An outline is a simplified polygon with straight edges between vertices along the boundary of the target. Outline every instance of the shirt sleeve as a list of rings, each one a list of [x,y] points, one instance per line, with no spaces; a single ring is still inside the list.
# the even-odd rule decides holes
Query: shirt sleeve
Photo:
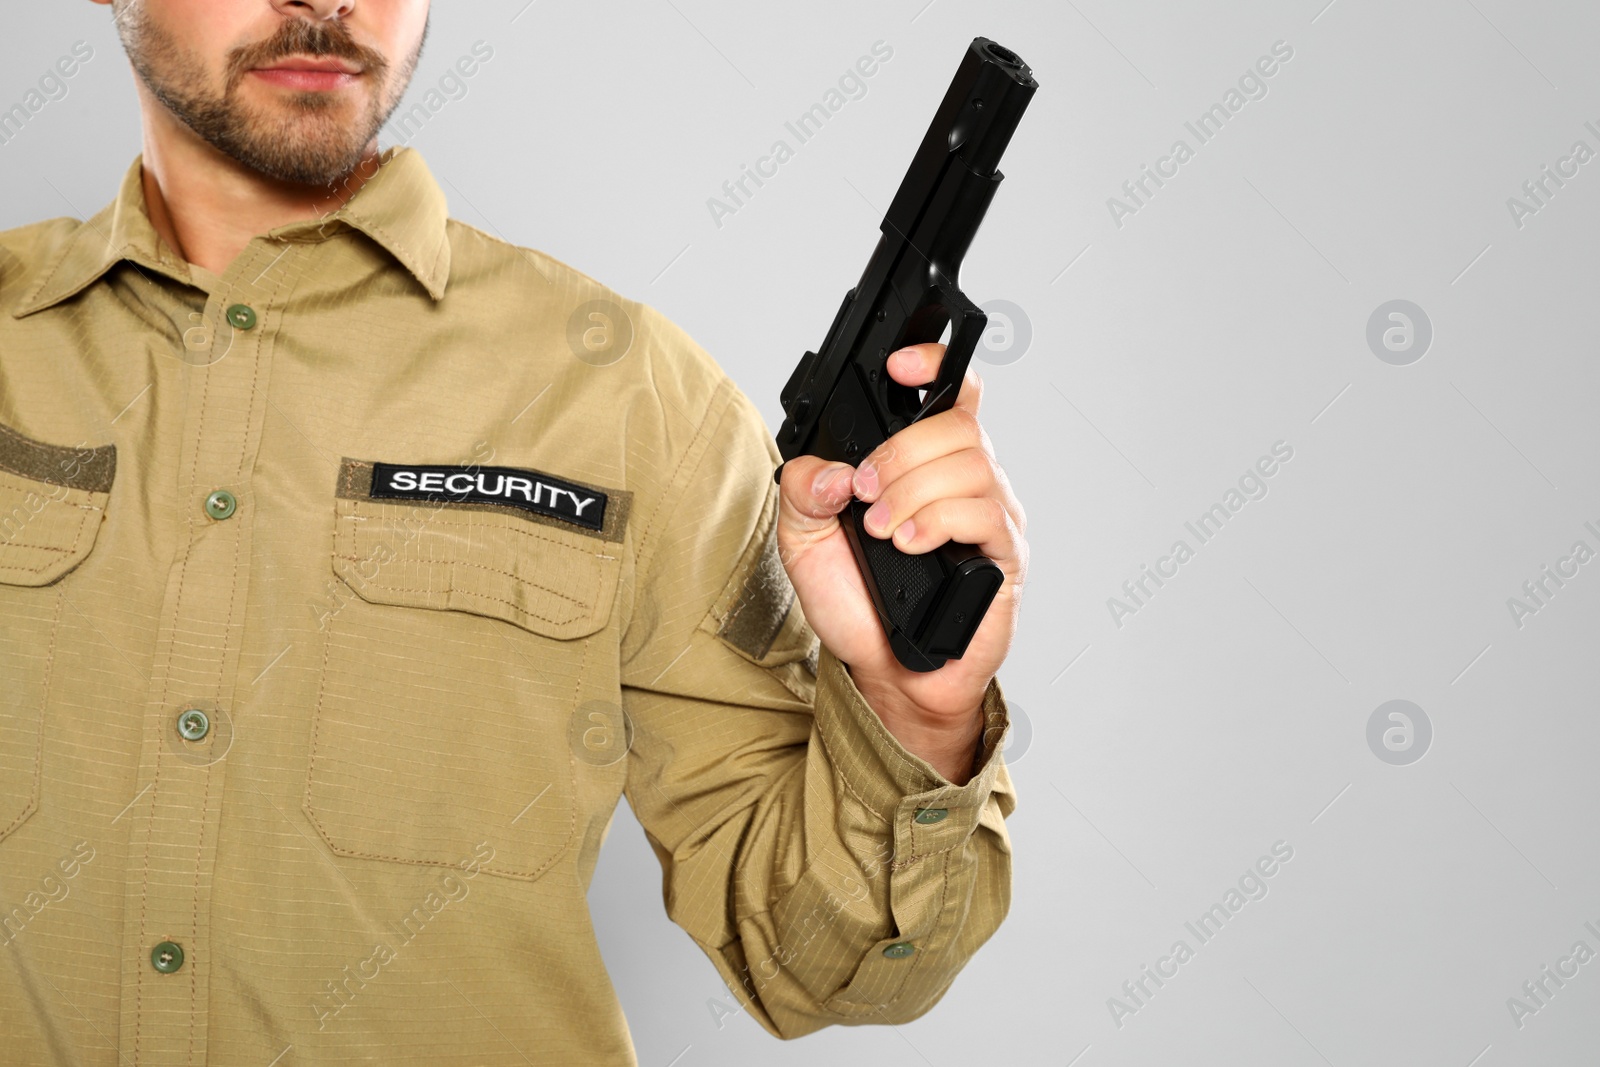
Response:
[[[623,700],[633,730],[626,794],[662,864],[667,912],[704,950],[753,1016],[778,1037],[794,1038],[833,1023],[902,1023],[928,1011],[1003,919],[1010,899],[1010,846],[1003,820],[1015,803],[998,745],[1008,721],[1001,689],[993,682],[984,698],[985,738],[972,779],[958,788],[898,743],[866,703],[843,664],[817,645],[775,549],[777,490],[772,474],[780,458],[757,411],[725,380],[637,544],[632,610],[624,643]]]

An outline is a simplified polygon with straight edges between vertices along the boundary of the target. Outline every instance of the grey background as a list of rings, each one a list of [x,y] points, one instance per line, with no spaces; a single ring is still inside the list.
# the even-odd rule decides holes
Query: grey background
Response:
[[[967,41],[979,33],[1014,47],[1035,69],[1042,87],[1006,160],[1009,177],[969,258],[963,285],[977,301],[1012,300],[1031,319],[1031,350],[985,371],[987,427],[1029,513],[1033,564],[1022,630],[1001,682],[1032,730],[1014,765],[1016,880],[1011,916],[930,1016],[902,1028],[836,1029],[793,1043],[774,1042],[743,1014],[718,1022],[707,1002],[733,1003],[710,965],[662,915],[657,864],[627,810],[619,812],[591,892],[596,925],[644,1064],[1436,1064],[1448,1067],[1595,1063],[1600,1032],[1600,961],[1591,962],[1519,1030],[1505,1001],[1600,923],[1595,639],[1600,618],[1600,562],[1590,563],[1519,629],[1506,600],[1600,523],[1594,317],[1600,161],[1590,163],[1519,229],[1505,201],[1600,122],[1593,5],[1503,0],[1170,3],[822,0],[758,8],[719,0],[478,0],[439,4],[413,98],[481,39],[495,56],[415,138],[462,220],[552,254],[665,311],[715,354],[776,424],[778,389],[802,350],[817,343],[871,248],[883,210]],[[79,38],[97,57],[0,155],[0,227],[99,209],[139,146],[131,77],[101,7],[8,1],[0,44],[0,107],[9,107]],[[894,57],[739,213],[715,226],[705,203],[881,39]],[[1279,39],[1294,58],[1135,215],[1115,226],[1105,201],[1158,156]],[[1115,625],[1105,602],[1168,546],[1280,439],[1294,458],[1136,614]],[[1279,839],[1295,857],[1120,1029],[1106,1002],[1171,944]],[[1403,367],[1378,360],[1365,341],[1369,314],[1396,298],[1424,308],[1435,334],[1425,358]],[[1423,707],[1434,732],[1426,758],[1397,767],[1368,749],[1368,716],[1392,698]]]

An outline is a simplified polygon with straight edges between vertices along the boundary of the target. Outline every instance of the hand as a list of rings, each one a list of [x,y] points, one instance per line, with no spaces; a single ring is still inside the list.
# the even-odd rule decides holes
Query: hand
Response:
[[[982,383],[970,369],[952,409],[906,427],[869,454],[857,468],[804,455],[784,464],[777,543],[807,620],[824,645],[847,666],[858,688],[900,742],[957,783],[966,782],[981,725],[980,709],[985,690],[1008,652],[1016,627],[1019,599],[1027,570],[1026,518],[977,419]],[[1004,582],[964,654],[929,673],[910,672],[896,661],[837,516],[853,496],[873,504],[866,518],[868,534],[889,538],[903,551],[920,555],[949,540],[975,545],[1002,569]],[[890,378],[903,385],[921,387],[935,380],[945,346],[925,343],[895,352],[887,361]]]

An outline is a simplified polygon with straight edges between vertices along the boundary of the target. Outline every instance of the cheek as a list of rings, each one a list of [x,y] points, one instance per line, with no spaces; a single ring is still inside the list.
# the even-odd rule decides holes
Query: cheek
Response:
[[[379,50],[389,61],[392,76],[404,79],[419,53],[428,21],[428,4],[422,0],[369,0],[357,10],[356,38]]]
[[[208,76],[219,81],[224,77],[229,55],[235,49],[254,44],[268,38],[276,31],[281,20],[273,14],[270,5],[216,3],[209,0],[168,0],[160,5],[143,4],[149,18],[158,20],[163,33],[187,65],[199,65]]]
[[[141,3],[129,6],[126,22],[130,52],[170,89],[194,97],[220,97],[228,87],[230,53],[270,37],[281,20],[263,19],[254,5],[208,3],[204,0],[169,0],[159,4]],[[271,8],[261,4],[260,9],[270,14]]]

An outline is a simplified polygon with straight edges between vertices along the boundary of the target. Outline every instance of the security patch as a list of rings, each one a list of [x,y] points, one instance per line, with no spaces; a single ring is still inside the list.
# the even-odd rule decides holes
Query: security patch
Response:
[[[480,467],[471,472],[452,465],[399,465],[375,462],[371,494],[375,498],[441,502],[448,501],[496,504],[526,510],[595,530],[603,529],[607,496],[536,471],[497,467]]]
[[[471,508],[513,509],[540,520],[575,526],[612,541],[620,533],[630,494],[614,490],[605,490],[530,469],[462,464],[404,464],[346,459],[342,465],[339,496]]]

